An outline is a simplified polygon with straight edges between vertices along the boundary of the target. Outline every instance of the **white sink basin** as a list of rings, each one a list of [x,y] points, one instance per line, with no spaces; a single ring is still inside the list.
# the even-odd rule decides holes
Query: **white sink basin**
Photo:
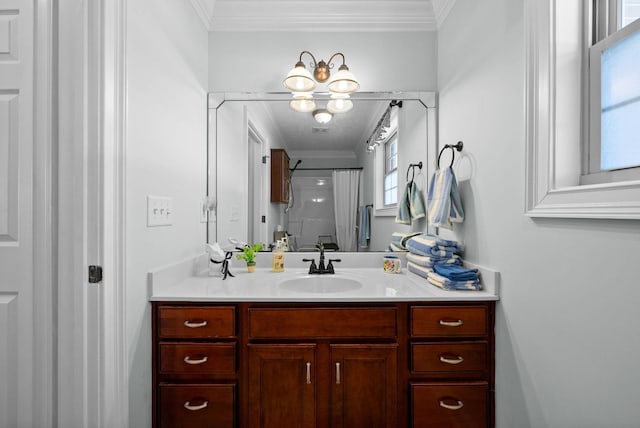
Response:
[[[289,291],[305,293],[337,293],[351,291],[359,289],[363,286],[361,282],[357,280],[349,278],[335,276],[330,274],[324,275],[309,275],[302,277],[286,280],[279,284],[280,289]]]

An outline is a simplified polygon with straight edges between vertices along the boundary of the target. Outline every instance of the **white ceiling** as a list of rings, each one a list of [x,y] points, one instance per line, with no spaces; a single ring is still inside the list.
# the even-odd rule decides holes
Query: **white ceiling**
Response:
[[[317,32],[344,31],[436,31],[454,5],[455,0],[190,0],[209,31],[313,31]],[[291,110],[286,102],[267,102],[272,118],[281,130],[282,136],[291,151],[305,151],[322,149],[336,156],[342,151],[353,151],[356,145],[365,142],[385,107],[385,102],[363,101],[355,103],[354,109],[346,113],[337,114],[329,124],[323,126],[315,122],[310,113],[298,113]],[[317,132],[317,128],[326,128],[327,132]]]
[[[202,19],[209,31],[312,31],[316,32],[329,31],[435,31],[446,17],[456,0],[190,0]]]

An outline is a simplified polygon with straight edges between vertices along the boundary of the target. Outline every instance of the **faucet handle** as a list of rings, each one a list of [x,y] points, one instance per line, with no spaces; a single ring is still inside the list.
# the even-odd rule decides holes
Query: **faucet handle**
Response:
[[[329,259],[328,266],[327,264],[326,271],[327,269],[328,273],[333,274],[335,273],[334,269],[333,262],[341,262],[341,259]]]
[[[315,263],[315,259],[309,259],[303,258],[302,261],[305,262],[311,262],[309,269],[309,274],[315,273],[317,271],[317,267]]]

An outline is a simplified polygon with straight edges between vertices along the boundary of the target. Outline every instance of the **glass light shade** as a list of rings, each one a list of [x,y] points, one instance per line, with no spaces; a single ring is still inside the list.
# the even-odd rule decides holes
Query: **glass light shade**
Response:
[[[353,104],[351,100],[344,98],[337,98],[335,99],[331,99],[327,104],[327,110],[332,113],[343,113],[348,111],[353,108]]]
[[[328,110],[324,109],[319,109],[312,112],[315,120],[319,123],[324,124],[328,123],[331,119],[332,115]]]
[[[298,62],[294,68],[289,72],[283,82],[284,86],[288,89],[295,92],[309,92],[315,90],[316,84],[311,74],[300,61]]]
[[[294,110],[300,112],[310,112],[315,110],[316,106],[315,102],[311,99],[298,98],[300,99],[294,99],[290,101],[290,107]]]
[[[331,92],[341,94],[347,94],[355,92],[359,89],[360,86],[353,74],[349,70],[347,66],[343,64],[339,69],[339,70],[331,79],[328,85],[328,88]]]

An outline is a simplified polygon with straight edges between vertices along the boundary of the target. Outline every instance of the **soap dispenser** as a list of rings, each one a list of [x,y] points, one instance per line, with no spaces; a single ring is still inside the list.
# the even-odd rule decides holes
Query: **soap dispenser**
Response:
[[[281,240],[276,241],[276,245],[273,254],[273,259],[272,268],[273,272],[284,272],[284,259],[285,257],[284,253],[288,246],[286,242],[286,237]]]

